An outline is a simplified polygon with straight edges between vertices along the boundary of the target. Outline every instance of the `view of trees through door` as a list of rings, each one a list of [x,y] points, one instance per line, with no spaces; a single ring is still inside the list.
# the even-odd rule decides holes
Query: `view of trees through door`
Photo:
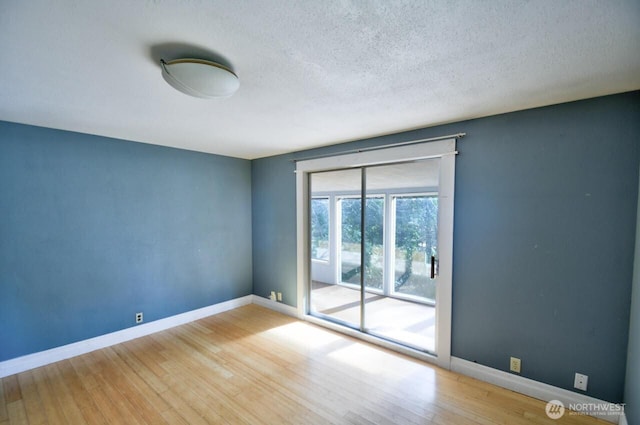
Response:
[[[360,260],[361,228],[360,224],[361,216],[361,198],[339,198],[338,202],[340,206],[341,218],[340,228],[341,238],[341,283],[360,284],[361,267],[359,266]],[[382,290],[383,284],[383,262],[384,254],[383,249],[384,197],[367,197],[366,204],[365,253],[364,257],[365,271],[364,283],[367,288]]]
[[[384,338],[428,352],[435,351],[435,319],[438,246],[438,158],[407,163],[315,173],[310,174],[311,197],[310,210],[311,258],[310,312]],[[362,215],[362,196],[363,179],[366,187],[364,223]]]
[[[394,293],[407,295],[435,302],[435,289],[434,281],[430,277],[430,267],[431,257],[437,258],[437,197],[432,195],[411,195],[394,197],[395,207],[395,246]]]

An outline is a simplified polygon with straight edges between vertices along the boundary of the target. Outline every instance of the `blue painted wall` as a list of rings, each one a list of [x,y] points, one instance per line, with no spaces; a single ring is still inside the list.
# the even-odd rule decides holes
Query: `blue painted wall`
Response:
[[[640,151],[640,95],[634,93],[554,106],[470,122],[469,138],[461,142],[461,155],[457,163],[454,250],[453,355],[506,371],[510,355],[522,358],[523,376],[572,390],[575,371],[589,376],[588,395],[613,402],[622,402],[633,264]]]
[[[627,360],[624,400],[626,404],[625,411],[628,423],[633,425],[640,424],[640,204],[639,202],[636,230],[636,242],[631,305],[631,314],[629,328],[629,336]]]
[[[252,200],[253,212],[252,217],[253,239],[253,274],[254,282],[253,293],[268,298],[271,291],[282,292],[284,304],[296,305],[296,231],[295,166],[289,154],[252,161]],[[291,262],[292,252],[294,256]]]
[[[623,400],[634,251],[640,153],[640,92],[633,92],[439,126],[298,153],[253,161],[253,241],[254,265],[254,294],[265,296],[276,286],[287,295],[286,303],[296,304],[296,236],[294,164],[289,159],[375,145],[466,132],[467,136],[459,142],[455,193],[452,355],[505,371],[511,355],[522,358],[522,376],[571,390],[575,371],[589,375],[588,395],[616,403]]]
[[[66,344],[133,326],[135,312],[143,311],[147,322],[249,294],[252,289],[251,225],[251,165],[249,161],[49,129],[0,122],[0,361]]]

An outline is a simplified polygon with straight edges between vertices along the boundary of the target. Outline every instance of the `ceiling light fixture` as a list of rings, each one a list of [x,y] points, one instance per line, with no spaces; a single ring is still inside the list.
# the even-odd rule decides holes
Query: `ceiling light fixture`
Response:
[[[200,98],[209,98],[228,97],[234,94],[239,87],[239,80],[236,74],[228,68],[217,63],[205,60],[197,59],[179,59],[166,62],[161,58],[162,76],[174,88],[188,95]]]

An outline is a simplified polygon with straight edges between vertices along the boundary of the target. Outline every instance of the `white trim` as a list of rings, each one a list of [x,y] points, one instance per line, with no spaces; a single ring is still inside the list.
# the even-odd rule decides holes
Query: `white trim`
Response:
[[[310,253],[309,240],[309,227],[305,222],[305,217],[309,216],[310,197],[308,179],[308,174],[303,172],[296,172],[296,205],[297,249],[297,316],[302,319],[306,314],[308,302],[305,284],[310,278],[309,262],[305,260],[309,257]]]
[[[628,424],[625,413],[623,412],[622,412],[619,419],[619,425],[628,425]]]
[[[451,370],[457,373],[475,378],[485,382],[523,394],[543,401],[560,400],[567,408],[571,404],[579,404],[588,406],[603,405],[612,403],[598,399],[530,379],[495,369],[456,357],[451,357]],[[581,412],[616,424],[621,423],[621,412],[613,414],[615,412],[604,412],[600,410],[590,409]]]
[[[296,162],[333,156],[343,155],[351,153],[359,153],[369,151],[386,149],[408,145],[420,144],[422,143],[439,141],[447,139],[458,139],[466,136],[466,133],[458,133],[449,135],[415,140],[381,145],[364,148],[355,149],[334,153],[311,156],[293,160],[291,161]]]
[[[440,267],[436,297],[436,343],[437,365],[446,369],[450,368],[451,342],[452,264],[453,258],[453,218],[456,138],[425,143],[393,147],[377,150],[319,158],[296,162],[296,209],[297,231],[297,302],[298,317],[306,320],[309,309],[308,302],[308,289],[310,277],[309,264],[309,227],[307,218],[309,214],[309,173],[321,171],[341,169],[433,158],[440,158],[439,193],[439,216],[438,220],[439,262]],[[393,344],[394,349],[399,345]]]
[[[438,199],[438,273],[436,281],[437,286],[436,293],[436,351],[438,358],[438,365],[446,369],[450,369],[451,353],[452,292],[453,254],[455,175],[455,155],[445,155],[440,158],[440,165]],[[452,147],[455,149],[455,139]]]
[[[254,298],[253,294],[172,316],[107,334],[66,345],[0,362],[0,378],[4,377],[90,352],[161,331],[246,305],[251,304]]]
[[[257,295],[252,295],[252,303],[278,312],[286,315],[298,318],[298,309],[283,303],[271,300]]]
[[[325,157],[300,161],[296,162],[296,173],[314,171],[359,167],[370,165],[376,165],[395,162],[410,161],[445,156],[449,154],[455,154],[456,139],[452,138],[433,142],[411,145],[399,146],[369,151]]]

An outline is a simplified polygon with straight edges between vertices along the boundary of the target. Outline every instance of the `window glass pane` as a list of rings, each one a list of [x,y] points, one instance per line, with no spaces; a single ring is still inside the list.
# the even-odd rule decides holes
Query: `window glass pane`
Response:
[[[329,261],[329,198],[313,198],[311,204],[311,256],[313,260]]]
[[[430,277],[430,266],[431,256],[437,256],[437,222],[438,200],[436,196],[404,196],[395,198],[395,271],[394,292],[402,294],[435,300],[435,283]]]
[[[360,284],[360,247],[361,237],[360,232],[361,210],[361,202],[360,198],[345,198],[340,200],[341,218],[341,280],[344,283]]]
[[[365,250],[365,287],[383,290],[383,274],[384,252],[383,244],[384,220],[384,197],[367,197],[366,207]],[[344,198],[340,201],[342,222],[341,232],[342,236],[341,245],[341,274],[343,283],[360,284],[360,250],[361,236],[360,232],[361,206],[361,198]]]
[[[384,198],[380,197],[372,197],[368,196],[366,202],[366,215],[365,220],[366,224],[365,233],[365,287],[383,290],[383,282],[384,276],[383,272],[384,258],[383,233],[384,233]]]

